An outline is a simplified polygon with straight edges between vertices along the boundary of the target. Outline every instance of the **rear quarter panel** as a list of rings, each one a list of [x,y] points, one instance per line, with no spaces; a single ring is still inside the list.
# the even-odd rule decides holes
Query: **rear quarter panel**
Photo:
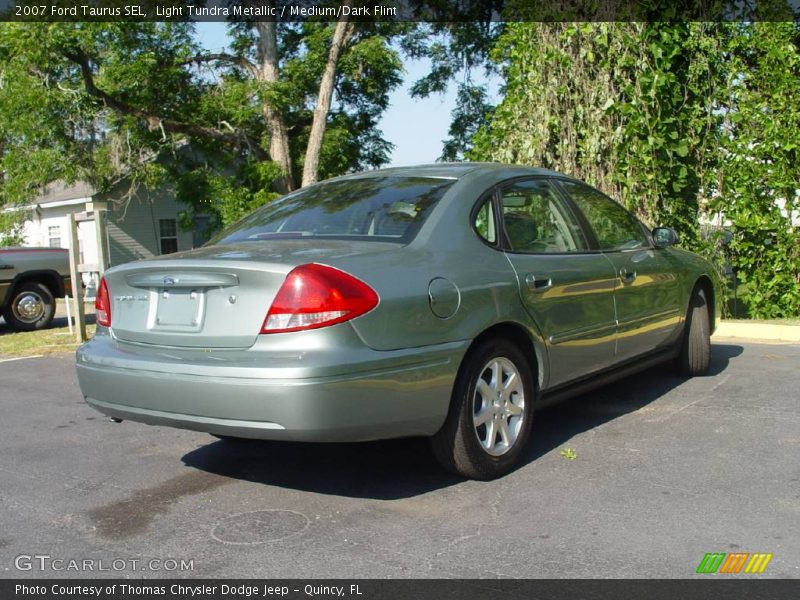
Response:
[[[479,257],[463,252],[440,252],[403,248],[395,252],[373,257],[356,257],[333,265],[346,271],[368,283],[378,293],[380,300],[378,307],[369,313],[352,321],[353,327],[368,346],[378,350],[389,350],[430,345],[474,338],[494,323],[510,320],[525,322],[525,313],[521,310],[514,272],[503,255],[482,246]],[[432,310],[428,293],[429,283],[436,278],[444,278],[458,289],[458,306],[454,314],[448,318],[437,317]]]
[[[527,331],[537,355],[537,359],[544,368],[546,353],[540,332],[522,306],[515,272],[504,254],[483,242],[471,227],[471,212],[479,198],[498,181],[508,176],[504,171],[485,177],[465,177],[458,181],[442,199],[411,243],[394,251],[371,256],[345,257],[330,264],[358,277],[374,288],[380,298],[378,308],[350,322],[365,344],[376,350],[393,350],[475,339],[492,326],[502,323],[512,323]],[[458,289],[458,308],[452,316],[443,319],[433,314],[428,289],[431,281],[437,278],[446,279]]]

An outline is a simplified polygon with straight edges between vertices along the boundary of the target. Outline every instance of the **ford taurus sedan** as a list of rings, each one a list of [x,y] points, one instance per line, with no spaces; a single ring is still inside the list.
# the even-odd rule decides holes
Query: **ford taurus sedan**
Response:
[[[534,168],[462,163],[379,170],[324,181],[276,200],[243,218],[200,249],[116,267],[107,271],[96,300],[97,335],[77,351],[77,371],[82,392],[90,406],[116,419],[197,430],[221,437],[323,442],[356,441],[408,436],[430,436],[433,453],[446,468],[471,478],[488,479],[508,473],[525,449],[535,408],[659,362],[670,361],[685,375],[701,375],[709,368],[709,337],[716,319],[712,265],[696,255],[675,248],[676,234],[666,227],[650,231],[612,199],[572,177]]]

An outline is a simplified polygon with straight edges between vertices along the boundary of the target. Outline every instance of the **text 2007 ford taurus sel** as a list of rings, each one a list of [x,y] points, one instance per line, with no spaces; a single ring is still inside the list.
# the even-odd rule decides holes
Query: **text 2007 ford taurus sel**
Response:
[[[709,336],[715,320],[712,266],[696,255],[674,248],[675,232],[663,227],[651,232],[613,200],[575,179],[542,169],[467,163],[381,170],[324,181],[277,200],[247,216],[200,249],[113,268],[107,272],[97,297],[97,336],[77,351],[77,369],[82,392],[91,406],[115,418],[199,430],[220,436],[305,441],[354,441],[405,436],[430,436],[434,454],[447,468],[469,477],[492,478],[510,471],[529,437],[534,406],[660,361],[671,360],[686,375],[704,374],[709,364]]]

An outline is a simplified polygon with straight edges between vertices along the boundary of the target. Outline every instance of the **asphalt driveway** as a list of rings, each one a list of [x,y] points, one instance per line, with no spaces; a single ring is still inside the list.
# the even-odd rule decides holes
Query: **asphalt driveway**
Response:
[[[659,367],[537,414],[524,465],[504,479],[486,483],[461,480],[440,472],[422,439],[346,445],[223,442],[203,434],[108,421],[82,402],[70,355],[0,363],[0,577],[320,577],[691,577],[706,552],[768,552],[774,555],[762,577],[800,577],[800,346],[748,344],[715,341],[711,376],[686,381]],[[571,447],[578,457],[568,461],[560,452]]]

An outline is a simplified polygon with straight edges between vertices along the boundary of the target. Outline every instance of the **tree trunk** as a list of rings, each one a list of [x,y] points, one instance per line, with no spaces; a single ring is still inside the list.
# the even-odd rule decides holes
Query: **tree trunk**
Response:
[[[318,177],[319,166],[321,149],[331,103],[336,72],[339,58],[342,49],[353,31],[352,27],[345,18],[336,24],[327,61],[320,83],[317,103],[314,111],[311,129],[305,157],[302,180],[302,187],[315,183]],[[352,5],[352,0],[346,0],[342,5],[348,7]]]
[[[262,99],[262,112],[270,139],[269,155],[271,159],[278,164],[283,172],[283,176],[276,183],[277,190],[284,193],[291,191],[295,188],[287,127],[278,111],[274,109],[268,101]],[[279,76],[276,22],[257,22],[257,29],[259,34],[258,47],[259,66],[256,74],[258,81],[270,84],[277,82]]]

